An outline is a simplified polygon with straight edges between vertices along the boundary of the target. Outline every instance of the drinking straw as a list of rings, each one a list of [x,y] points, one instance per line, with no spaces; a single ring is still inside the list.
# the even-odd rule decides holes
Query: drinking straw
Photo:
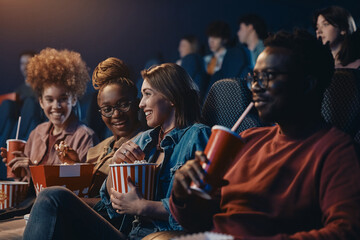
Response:
[[[234,125],[231,130],[231,131],[235,132],[236,130],[244,119],[245,117],[254,105],[254,104],[252,101],[247,107],[245,110]]]
[[[21,120],[21,116],[19,116],[17,128],[16,135],[16,141],[18,139],[19,131]]]

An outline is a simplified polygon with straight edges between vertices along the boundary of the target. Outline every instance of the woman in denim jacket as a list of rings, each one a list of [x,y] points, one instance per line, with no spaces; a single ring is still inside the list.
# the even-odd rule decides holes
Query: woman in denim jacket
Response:
[[[142,76],[144,80],[141,91],[143,96],[139,105],[145,112],[147,125],[154,128],[145,132],[138,136],[135,140],[126,142],[118,149],[113,158],[114,162],[133,162],[137,160],[144,160],[158,164],[157,188],[154,201],[146,200],[130,181],[129,185],[133,188],[130,192],[122,194],[112,189],[110,177],[104,183],[100,191],[103,203],[106,205],[110,218],[125,216],[121,230],[121,233],[79,200],[75,195],[65,189],[46,189],[40,194],[39,199],[32,212],[23,239],[40,239],[39,236],[50,236],[50,240],[57,237],[74,239],[78,238],[103,239],[140,239],[153,232],[167,230],[182,230],[181,226],[177,224],[171,215],[168,202],[170,196],[174,172],[188,160],[194,158],[196,151],[204,149],[210,135],[210,127],[197,123],[200,116],[200,108],[196,86],[183,68],[173,63],[167,63],[142,71]],[[130,233],[126,232],[126,223],[133,219],[130,229]],[[55,222],[52,227],[46,226],[51,221]],[[42,221],[45,226],[39,229]]]
[[[133,188],[134,190],[124,194],[119,193],[111,188],[111,180],[104,184],[101,190],[102,201],[107,205],[109,217],[114,217],[118,214],[125,214],[133,216],[137,216],[133,222],[129,238],[135,240],[155,231],[174,230],[182,230],[181,226],[174,220],[170,213],[168,201],[170,196],[174,172],[188,160],[195,156],[195,151],[204,149],[210,134],[210,130],[207,126],[197,123],[200,112],[197,90],[193,82],[184,69],[175,64],[167,63],[142,71],[142,76],[144,80],[141,91],[143,96],[139,105],[145,113],[147,124],[155,129],[149,130],[138,136],[135,140],[124,143],[115,154],[113,160],[117,162],[132,162],[145,159],[146,161],[158,164],[158,173],[157,190],[153,201],[142,198],[141,193]]]

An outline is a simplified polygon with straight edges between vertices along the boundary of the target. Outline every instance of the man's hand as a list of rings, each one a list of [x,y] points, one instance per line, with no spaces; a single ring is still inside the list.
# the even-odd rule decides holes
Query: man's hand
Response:
[[[206,156],[203,152],[197,151],[195,154],[195,159],[187,161],[180,169],[175,172],[173,186],[172,190],[175,197],[180,200],[185,199],[191,194],[190,186],[192,182],[200,188],[203,184],[205,176],[205,173],[201,165],[202,162],[207,162]]]

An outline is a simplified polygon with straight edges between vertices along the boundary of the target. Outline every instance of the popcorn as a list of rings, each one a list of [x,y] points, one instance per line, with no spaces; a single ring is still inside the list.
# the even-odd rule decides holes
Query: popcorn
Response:
[[[144,164],[149,163],[145,160],[136,160],[132,163],[124,162],[118,163],[121,164]]]
[[[143,164],[148,162],[145,160],[137,160],[133,162],[135,163],[133,164]]]
[[[69,146],[63,141],[62,141],[58,144],[60,145],[56,144],[54,146],[55,150],[57,151],[60,156],[65,156],[67,151],[69,148]]]

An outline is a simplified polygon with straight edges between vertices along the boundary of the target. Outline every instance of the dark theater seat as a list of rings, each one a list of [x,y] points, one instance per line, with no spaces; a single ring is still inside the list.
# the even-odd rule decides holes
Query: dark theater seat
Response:
[[[234,125],[251,101],[251,93],[246,85],[246,81],[242,80],[228,79],[222,79],[213,84],[208,94],[202,109],[202,119],[203,123],[211,127],[214,125],[221,125],[230,128]],[[236,132],[244,131],[249,128],[256,127],[265,125],[260,120],[254,107],[240,125]]]
[[[360,144],[360,70],[350,69],[337,69],[334,74],[331,84],[327,89],[324,95],[324,99],[322,105],[322,114],[325,120],[352,136]]]

